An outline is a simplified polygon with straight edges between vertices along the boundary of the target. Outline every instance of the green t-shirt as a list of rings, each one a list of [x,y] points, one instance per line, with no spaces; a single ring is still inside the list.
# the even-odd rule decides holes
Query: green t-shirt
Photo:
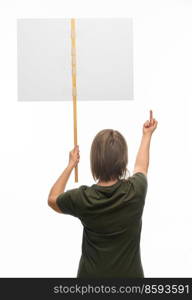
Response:
[[[144,277],[140,254],[140,237],[142,225],[142,216],[148,184],[145,174],[138,172],[131,176],[126,180],[122,179],[110,186],[101,186],[94,184],[91,186],[83,185],[78,188],[68,190],[57,197],[57,205],[64,214],[69,214],[80,219],[83,226],[82,252],[78,269],[77,278],[135,278]]]

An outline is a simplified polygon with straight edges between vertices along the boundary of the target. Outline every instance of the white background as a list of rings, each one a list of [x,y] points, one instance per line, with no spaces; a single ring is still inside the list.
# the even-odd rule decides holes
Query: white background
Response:
[[[0,128],[1,132],[0,147],[0,220],[1,236],[0,259],[0,276],[49,276],[76,277],[81,248],[82,226],[79,220],[70,216],[60,215],[50,209],[47,205],[47,199],[50,188],[67,164],[69,152],[73,147],[73,133],[72,102],[17,102],[17,50],[16,18],[72,17],[133,17],[134,27],[134,101],[110,102],[78,102],[78,142],[80,146],[81,159],[79,165],[79,182],[74,184],[74,172],[69,180],[67,188],[74,188],[84,184],[94,184],[90,170],[89,157],[91,142],[98,131],[105,128],[113,128],[119,130],[127,140],[129,151],[129,168],[132,173],[136,153],[140,142],[142,125],[148,117],[148,110],[153,109],[155,117],[159,123],[151,144],[150,165],[148,176],[149,184],[143,218],[143,227],[141,245],[143,267],[146,277],[192,277],[192,249],[191,230],[192,226],[191,165],[191,107],[192,91],[191,87],[192,69],[192,4],[190,0],[142,1],[99,1],[48,1],[7,1],[0,1]]]

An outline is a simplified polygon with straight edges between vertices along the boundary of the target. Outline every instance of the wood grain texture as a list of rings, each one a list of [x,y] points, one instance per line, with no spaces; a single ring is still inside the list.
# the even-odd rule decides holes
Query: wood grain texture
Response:
[[[72,89],[73,107],[73,111],[74,129],[74,146],[78,145],[77,144],[77,96],[76,77],[76,35],[75,25],[76,25],[75,19],[72,18],[71,21],[71,53],[72,59],[71,57],[72,73]],[[75,168],[75,182],[78,182],[78,164]]]

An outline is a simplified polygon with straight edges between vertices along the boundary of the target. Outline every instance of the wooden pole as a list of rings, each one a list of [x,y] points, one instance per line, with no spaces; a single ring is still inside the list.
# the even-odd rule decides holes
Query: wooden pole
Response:
[[[74,129],[74,146],[78,145],[77,144],[77,96],[76,77],[76,49],[75,24],[75,19],[72,18],[71,21],[71,53],[72,71],[72,88],[73,106],[73,111]],[[78,164],[75,168],[75,182],[78,182]]]

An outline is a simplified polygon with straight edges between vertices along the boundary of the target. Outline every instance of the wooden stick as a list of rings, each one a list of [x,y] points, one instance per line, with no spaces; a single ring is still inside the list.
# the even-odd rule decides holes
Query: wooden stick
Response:
[[[74,128],[74,146],[78,145],[77,144],[77,98],[76,79],[76,50],[75,27],[75,19],[72,18],[71,21],[71,54],[72,62],[71,60],[72,68],[72,88],[73,106],[73,110]],[[75,182],[78,182],[78,164],[75,168]]]

